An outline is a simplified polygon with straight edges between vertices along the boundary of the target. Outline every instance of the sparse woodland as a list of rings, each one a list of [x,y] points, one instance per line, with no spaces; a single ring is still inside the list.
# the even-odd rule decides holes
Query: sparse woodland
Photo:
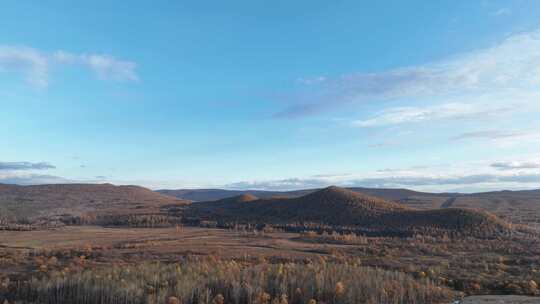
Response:
[[[327,262],[323,259],[307,263],[287,263],[271,264],[264,261],[256,264],[210,259],[169,264],[149,263],[126,267],[122,266],[71,273],[67,270],[46,272],[28,282],[19,285],[16,292],[16,297],[35,303],[91,303],[99,304],[136,303],[164,303],[215,304],[219,303],[252,304],[357,303],[376,304],[397,303],[439,303],[452,299],[456,294],[448,288],[436,286],[429,277],[416,279],[403,273],[360,266],[356,263],[335,263]]]

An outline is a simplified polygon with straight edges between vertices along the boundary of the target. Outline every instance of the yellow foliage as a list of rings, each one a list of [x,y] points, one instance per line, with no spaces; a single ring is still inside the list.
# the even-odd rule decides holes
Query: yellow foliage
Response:
[[[212,301],[212,304],[224,304],[225,299],[222,294],[217,294]]]
[[[268,293],[264,292],[261,292],[257,294],[256,301],[257,304],[266,304],[270,301],[271,297]]]
[[[176,297],[172,296],[167,299],[167,304],[181,304],[181,301]]]
[[[341,282],[337,282],[335,286],[335,292],[336,296],[338,296],[342,295],[345,291],[345,287],[343,283]]]

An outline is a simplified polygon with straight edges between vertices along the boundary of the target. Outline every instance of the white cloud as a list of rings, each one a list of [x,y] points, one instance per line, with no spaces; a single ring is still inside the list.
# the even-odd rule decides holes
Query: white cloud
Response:
[[[50,70],[51,66],[66,65],[70,65],[81,66],[90,69],[100,80],[121,81],[134,81],[138,80],[138,76],[136,72],[136,63],[130,61],[120,60],[110,55],[102,54],[75,54],[63,51],[56,51],[51,54],[44,52],[25,46],[20,46],[0,45],[0,72],[20,73],[24,75],[26,81],[32,85],[39,87],[48,87]]]
[[[536,101],[540,99],[540,90],[523,90],[508,89],[495,92],[489,92],[456,98],[461,102],[453,102],[445,101],[439,104],[424,106],[395,107],[386,109],[371,117],[363,120],[355,120],[350,123],[354,126],[363,127],[376,127],[394,125],[398,124],[427,122],[443,120],[476,120],[499,119],[506,116],[540,111],[540,104]]]
[[[291,178],[275,180],[253,181],[244,181],[225,185],[225,188],[234,189],[285,190],[294,190],[312,188],[319,188],[334,185],[345,187],[395,188],[405,188],[422,191],[431,191],[435,192],[450,191],[454,189],[474,189],[480,191],[494,189],[515,189],[540,188],[540,170],[530,170],[526,172],[513,172],[509,170],[502,170],[481,164],[474,166],[455,167],[449,166],[443,169],[439,167],[420,167],[405,169],[389,169],[355,174],[339,177],[326,177],[322,175],[303,178]]]
[[[56,167],[46,162],[36,162],[38,163],[23,161],[18,162],[0,162],[0,183],[9,184],[18,184],[22,185],[54,183],[60,183],[67,182],[68,180],[60,177],[47,174],[41,174],[29,173],[26,171],[30,171],[55,169]]]
[[[33,174],[0,174],[0,184],[7,184],[28,185],[49,184],[72,183],[73,181],[60,177],[51,175]]]
[[[135,81],[139,79],[135,71],[136,65],[134,62],[119,60],[109,55],[83,54],[78,55],[63,51],[58,51],[53,54],[53,60],[58,63],[63,64],[81,65],[90,68],[95,73],[98,78],[103,80],[126,81]]]
[[[533,169],[540,169],[540,162],[534,161],[503,161],[499,162],[495,162],[491,164],[491,167],[501,170],[512,170]]]
[[[327,78],[319,84],[319,92],[308,98],[297,98],[301,100],[311,100],[307,103],[296,104],[276,115],[282,117],[292,117],[311,114],[315,112],[333,108],[340,103],[362,103],[380,100],[409,99],[428,99],[440,104],[440,99],[447,99],[451,96],[466,96],[472,103],[477,96],[489,97],[504,92],[512,91],[524,94],[532,92],[536,93],[540,91],[540,30],[532,32],[512,35],[494,46],[429,64],[399,68],[373,73],[361,73],[346,75],[336,78]]]
[[[297,82],[304,85],[312,85],[321,83],[327,80],[328,79],[324,76],[316,76],[318,77],[302,78],[297,79]]]
[[[0,162],[0,171],[6,170],[40,170],[53,169],[56,167],[46,162],[40,162],[36,163],[30,162]]]
[[[399,145],[399,142],[395,141],[388,141],[388,140],[386,141],[379,142],[372,144],[368,145],[369,148],[386,148],[395,146]]]
[[[375,174],[371,177],[352,177],[340,180],[310,177],[312,178],[291,178],[279,180],[255,181],[247,181],[234,183],[225,185],[225,188],[232,189],[277,190],[293,190],[315,188],[319,188],[334,185],[345,187],[395,188],[406,188],[424,191],[433,191],[438,192],[465,186],[477,189],[512,189],[535,188],[540,187],[540,172],[509,174],[496,174],[492,173],[478,174],[409,174],[396,172],[393,176],[387,174],[379,176]]]
[[[454,140],[477,139],[487,139],[496,140],[509,138],[522,137],[527,133],[512,131],[490,130],[486,130],[483,131],[466,132],[452,138]]]
[[[48,84],[48,66],[49,64],[47,56],[46,56],[34,49],[22,46],[0,46],[0,72],[15,72],[23,74],[27,82],[38,87],[46,87]]]
[[[21,161],[17,162],[0,162],[0,183],[11,184],[19,184],[24,185],[33,184],[58,183],[67,182],[68,180],[60,177],[46,174],[36,174],[31,172],[38,170],[47,170],[57,168],[53,165],[46,162],[36,162]]]
[[[507,15],[511,14],[511,10],[508,8],[501,8],[497,10],[496,10],[491,14],[495,16],[500,16]]]
[[[513,109],[503,106],[495,107],[482,104],[454,103],[445,103],[447,104],[423,107],[401,107],[391,108],[383,111],[378,115],[373,118],[362,120],[357,120],[352,122],[353,126],[366,127],[373,127],[407,123],[416,123],[434,120],[457,119],[485,118],[489,116],[495,116]]]
[[[429,165],[416,165],[405,167],[390,168],[379,170],[350,172],[346,174],[320,174],[303,177],[291,177],[282,179],[245,181],[225,185],[226,188],[237,189],[290,190],[325,187],[331,185],[346,187],[401,188],[432,192],[459,191],[463,192],[480,191],[523,189],[533,189],[540,188],[540,154],[522,154],[520,155],[508,155],[508,158],[498,159],[486,159],[479,161],[472,161],[456,163],[437,163]]]
[[[500,147],[507,147],[514,146],[522,144],[540,143],[540,132],[527,130],[528,131],[510,130],[483,130],[481,131],[466,132],[452,138],[452,140],[490,140],[495,144]]]

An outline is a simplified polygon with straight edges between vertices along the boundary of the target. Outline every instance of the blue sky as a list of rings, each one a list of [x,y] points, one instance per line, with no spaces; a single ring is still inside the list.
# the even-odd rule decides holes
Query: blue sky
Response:
[[[378,1],[372,3],[357,1],[154,1],[130,1],[129,5],[116,1],[6,1],[0,7],[0,183],[32,184],[73,182],[137,184],[153,188],[221,187],[228,188],[289,189],[319,187],[329,185],[383,187],[403,187],[429,191],[473,191],[540,188],[540,1]]]

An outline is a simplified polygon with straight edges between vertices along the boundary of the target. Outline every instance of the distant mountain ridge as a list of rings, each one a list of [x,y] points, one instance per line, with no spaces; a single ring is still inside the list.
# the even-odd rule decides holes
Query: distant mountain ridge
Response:
[[[206,189],[186,189],[170,190],[165,189],[161,190],[156,190],[156,192],[182,199],[196,202],[199,201],[213,201],[244,194],[249,194],[260,198],[283,197],[289,197],[289,198],[302,196],[316,191],[321,189],[308,189],[285,191],[249,190]],[[407,189],[377,188],[372,188],[353,187],[349,188],[345,188],[353,191],[390,200],[397,201],[406,199],[410,201],[415,201],[419,205],[426,204],[430,205],[434,203],[442,203],[448,198],[461,195],[456,193],[426,193]],[[410,202],[411,205],[415,203]]]
[[[454,194],[450,193],[436,194],[400,189],[341,188],[337,187],[281,192],[261,191],[195,190],[182,190],[180,194],[191,197],[196,195],[227,196],[219,200],[194,203],[165,194],[179,194],[178,192],[165,191],[155,192],[139,186],[116,186],[109,184],[63,184],[28,186],[21,186],[0,184],[0,221],[6,221],[33,219],[57,219],[89,223],[96,223],[93,219],[110,218],[113,225],[117,222],[135,221],[134,216],[153,225],[156,221],[166,222],[169,215],[181,215],[177,220],[191,216],[202,219],[253,219],[268,220],[275,222],[320,221],[334,225],[345,224],[355,225],[357,220],[362,220],[362,224],[382,224],[391,226],[395,223],[421,223],[427,219],[427,226],[436,226],[437,221],[429,222],[438,216],[438,221],[445,221],[446,216],[455,217],[458,223],[461,214],[465,214],[465,218],[493,218],[489,215],[484,217],[478,212],[458,211],[454,208],[481,209],[495,214],[514,223],[534,224],[540,221],[540,190],[520,191],[504,191],[469,194]],[[379,214],[386,214],[382,219]],[[173,209],[179,212],[170,213]]]
[[[441,208],[474,208],[488,211],[508,219],[515,223],[540,223],[540,190],[496,191],[466,194],[460,193],[432,193],[422,192],[406,189],[378,188],[371,188],[353,187],[348,190],[400,203],[406,206],[419,209],[429,210]],[[309,189],[289,191],[240,190],[208,189],[182,189],[180,190],[157,190],[160,193],[191,201],[215,201],[245,194],[253,195],[260,198],[285,197],[291,198],[298,197],[314,192],[321,189]]]
[[[222,199],[217,201],[193,203],[187,210],[189,216],[206,220],[226,223],[281,224],[304,223],[319,223],[324,225],[360,227],[377,231],[399,231],[434,230],[451,231],[472,234],[482,233],[490,234],[508,230],[510,225],[489,212],[469,209],[444,209],[420,210],[397,203],[342,188],[332,186],[299,197],[289,198],[270,198],[254,200],[247,202],[239,200],[240,197]]]

